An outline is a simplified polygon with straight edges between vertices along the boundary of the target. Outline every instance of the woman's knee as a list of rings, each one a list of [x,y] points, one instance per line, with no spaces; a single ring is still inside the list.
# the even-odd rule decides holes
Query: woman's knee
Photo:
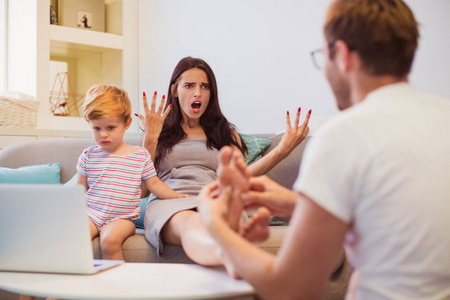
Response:
[[[196,211],[190,210],[179,212],[171,217],[163,227],[161,231],[161,236],[164,242],[177,245],[181,245],[182,238],[187,234],[193,230],[201,226],[201,221],[199,215]]]

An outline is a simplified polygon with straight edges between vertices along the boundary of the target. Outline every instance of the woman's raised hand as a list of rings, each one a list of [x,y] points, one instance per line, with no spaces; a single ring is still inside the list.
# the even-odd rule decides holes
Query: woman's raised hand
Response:
[[[309,130],[308,124],[311,115],[311,111],[310,109],[303,123],[299,127],[299,123],[301,108],[298,108],[294,123],[294,126],[291,126],[290,116],[288,111],[286,115],[286,120],[287,126],[286,131],[277,147],[278,147],[280,153],[284,158],[288,156],[292,151],[294,149],[307,137]]]
[[[156,150],[159,136],[162,130],[163,125],[165,119],[169,113],[171,109],[171,105],[169,105],[163,113],[163,109],[165,101],[165,96],[163,95],[159,106],[157,111],[156,108],[156,102],[157,94],[156,90],[153,96],[151,106],[149,110],[147,99],[145,92],[143,94],[143,104],[145,112],[145,117],[139,114],[135,114],[140,119],[145,135],[143,142],[143,146],[147,149],[153,158],[157,157],[156,156]]]
[[[161,132],[165,119],[170,111],[171,105],[168,106],[166,110],[162,113],[164,107],[165,101],[165,97],[163,94],[160,104],[157,111],[156,106],[157,93],[155,90],[152,100],[150,108],[149,110],[147,97],[144,91],[143,96],[143,104],[145,112],[145,117],[139,114],[135,114],[140,120],[144,131],[146,135],[149,135],[157,138]]]

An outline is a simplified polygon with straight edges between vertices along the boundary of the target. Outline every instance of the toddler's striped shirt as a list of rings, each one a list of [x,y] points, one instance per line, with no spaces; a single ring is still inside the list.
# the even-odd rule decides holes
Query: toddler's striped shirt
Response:
[[[83,176],[87,177],[87,181],[89,188],[86,194],[86,200],[88,208],[88,214],[92,221],[96,224],[99,229],[104,225],[116,219],[122,219],[137,220],[140,216],[140,209],[141,181],[157,175],[148,150],[141,148],[130,155],[115,155],[104,151],[97,145],[85,149],[78,159],[77,169]]]

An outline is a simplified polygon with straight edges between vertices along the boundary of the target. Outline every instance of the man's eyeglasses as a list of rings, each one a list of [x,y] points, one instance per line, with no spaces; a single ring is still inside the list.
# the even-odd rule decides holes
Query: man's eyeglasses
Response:
[[[320,48],[310,52],[313,63],[316,68],[320,70],[323,68],[324,62],[324,49],[322,48]],[[334,46],[335,42],[334,40],[333,42],[329,43],[328,46],[329,50],[331,51]],[[350,51],[354,51],[355,49],[353,46],[349,45],[348,44],[348,48]]]
[[[310,52],[311,56],[314,65],[317,69],[321,70],[323,66],[324,60],[323,53],[323,49],[321,48]]]

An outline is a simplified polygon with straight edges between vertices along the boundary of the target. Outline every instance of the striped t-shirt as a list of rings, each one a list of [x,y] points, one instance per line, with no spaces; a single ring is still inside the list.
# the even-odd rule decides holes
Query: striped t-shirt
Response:
[[[84,150],[78,160],[77,169],[81,174],[87,178],[88,189],[86,193],[86,200],[88,208],[88,214],[92,221],[100,228],[104,225],[116,219],[122,219],[137,220],[140,216],[140,209],[141,181],[156,176],[156,171],[150,155],[146,149],[142,148],[131,154],[127,155],[115,155],[101,150],[99,146],[93,146]]]

